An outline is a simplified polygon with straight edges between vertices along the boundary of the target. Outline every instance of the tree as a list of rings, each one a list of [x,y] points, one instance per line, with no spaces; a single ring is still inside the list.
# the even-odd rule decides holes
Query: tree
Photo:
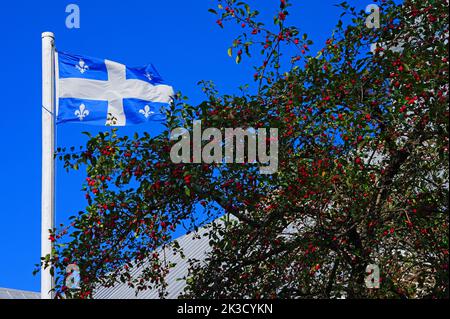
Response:
[[[86,166],[86,209],[74,217],[69,228],[50,235],[56,242],[55,255],[44,257],[43,262],[52,264],[56,273],[58,296],[74,294],[64,286],[65,267],[74,262],[80,267],[82,282],[78,297],[90,297],[95,286],[125,282],[139,290],[157,288],[164,297],[164,277],[172,266],[154,251],[165,244],[182,253],[170,233],[185,220],[191,220],[193,230],[222,215],[228,218],[208,224],[208,234],[212,248],[205,263],[191,262],[185,297],[210,298],[229,297],[278,298],[375,298],[448,297],[448,59],[448,1],[406,1],[400,6],[389,0],[380,2],[380,28],[369,28],[365,25],[367,14],[356,10],[345,2],[340,4],[344,12],[332,35],[318,54],[310,54],[311,41],[295,27],[286,25],[290,3],[282,0],[274,22],[275,32],[258,21],[258,12],[246,4],[232,0],[219,0],[217,9],[209,10],[220,17],[216,24],[238,23],[244,31],[236,38],[228,52],[239,63],[253,51],[261,51],[260,66],[255,67],[256,92],[243,88],[241,95],[220,95],[211,82],[200,82],[207,98],[199,106],[192,106],[179,94],[167,113],[167,130],[157,137],[144,136],[122,137],[113,129],[90,138],[85,149],[79,153],[60,151],[59,155],[68,170]],[[167,138],[175,127],[189,128],[194,120],[201,120],[203,127],[279,128],[278,171],[274,174],[260,174],[258,164],[202,164],[172,163],[169,154],[174,142]],[[369,289],[365,287],[366,266],[375,263],[381,272],[381,289]],[[137,278],[130,274],[135,266],[146,269]]]

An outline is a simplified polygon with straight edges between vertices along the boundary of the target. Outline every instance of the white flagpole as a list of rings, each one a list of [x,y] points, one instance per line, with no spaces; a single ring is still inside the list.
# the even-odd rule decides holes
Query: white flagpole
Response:
[[[42,35],[42,177],[41,210],[41,256],[45,256],[52,253],[53,245],[49,238],[49,229],[54,229],[54,213],[55,209],[54,200],[54,193],[55,189],[54,178],[54,139],[54,86],[55,82],[54,69],[54,57],[55,53],[54,44],[54,34],[50,32],[44,32]],[[54,296],[51,291],[54,287],[54,279],[50,272],[50,268],[45,269],[41,267],[41,299],[50,299]]]

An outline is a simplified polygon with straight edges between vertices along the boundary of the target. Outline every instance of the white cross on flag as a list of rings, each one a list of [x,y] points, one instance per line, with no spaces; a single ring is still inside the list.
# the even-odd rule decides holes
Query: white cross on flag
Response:
[[[172,87],[166,84],[152,64],[142,67],[128,67],[123,64],[108,60],[58,52],[55,56],[56,60],[56,98],[57,124],[72,122],[100,125],[122,126],[146,123],[150,121],[165,121],[165,108],[171,103],[174,93]]]

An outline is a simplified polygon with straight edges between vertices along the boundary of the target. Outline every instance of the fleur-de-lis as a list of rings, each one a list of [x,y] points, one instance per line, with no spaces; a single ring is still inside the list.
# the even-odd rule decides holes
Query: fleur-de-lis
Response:
[[[76,67],[82,75],[83,74],[89,69],[89,67],[85,62],[84,60],[80,59],[80,60],[76,66]]]
[[[81,122],[85,117],[87,117],[89,114],[89,110],[87,110],[84,104],[82,104],[78,107],[80,108],[73,113],[80,119]]]
[[[147,118],[156,112],[151,111],[149,106],[147,105],[146,104],[144,108],[139,110],[139,113],[143,114],[145,118]]]
[[[153,79],[151,74],[148,72],[146,72],[145,77],[150,81]]]

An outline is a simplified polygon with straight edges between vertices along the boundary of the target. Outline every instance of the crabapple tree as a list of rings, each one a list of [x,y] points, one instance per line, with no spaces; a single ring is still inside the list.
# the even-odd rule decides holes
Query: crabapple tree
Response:
[[[57,281],[56,294],[90,298],[95,287],[126,283],[137,290],[157,289],[165,296],[165,277],[172,267],[157,251],[157,247],[168,246],[181,255],[183,251],[170,235],[184,222],[189,220],[192,230],[205,225],[212,249],[202,262],[191,260],[184,297],[203,298],[377,298],[448,297],[448,149],[449,145],[448,72],[448,0],[404,1],[400,6],[391,0],[374,1],[379,7],[379,28],[367,28],[366,23],[367,12],[357,10],[345,2],[341,3],[342,13],[334,31],[318,53],[310,51],[312,41],[296,27],[288,25],[291,2],[282,0],[271,25],[262,24],[257,11],[245,3],[232,0],[219,0],[211,12],[217,16],[217,25],[225,31],[234,23],[240,30],[227,53],[238,62],[255,64],[254,84],[235,95],[221,95],[210,81],[200,82],[206,98],[200,105],[191,105],[179,93],[167,113],[166,131],[158,136],[120,136],[114,129],[91,137],[81,152],[60,150],[58,155],[68,169],[86,169],[86,209],[73,217],[68,228],[56,231],[49,237],[56,242],[54,255],[42,257],[44,263],[52,265]],[[173,164],[169,155],[173,143],[168,137],[174,127],[189,127],[193,120],[201,120],[204,127],[279,128],[278,172],[260,175],[257,163],[235,164]],[[70,292],[64,284],[65,266],[75,263],[80,267],[80,290]],[[377,265],[380,277],[377,290],[365,286],[367,265]],[[136,266],[142,269],[138,275],[131,275]]]

